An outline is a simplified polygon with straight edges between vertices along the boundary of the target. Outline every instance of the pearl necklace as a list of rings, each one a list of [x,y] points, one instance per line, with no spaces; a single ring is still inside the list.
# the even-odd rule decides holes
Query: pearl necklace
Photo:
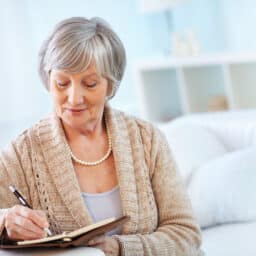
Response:
[[[108,140],[108,149],[105,155],[100,159],[96,161],[92,162],[84,161],[77,158],[73,153],[69,145],[68,146],[68,150],[70,154],[72,159],[76,162],[82,165],[89,166],[93,166],[98,165],[104,161],[110,156],[112,149],[111,135],[110,134],[108,129],[106,119],[105,121],[107,134]]]

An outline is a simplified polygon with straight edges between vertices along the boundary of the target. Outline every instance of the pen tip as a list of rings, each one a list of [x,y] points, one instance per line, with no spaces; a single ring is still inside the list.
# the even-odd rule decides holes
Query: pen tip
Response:
[[[10,185],[9,184],[9,188],[13,193],[15,190],[14,186]]]

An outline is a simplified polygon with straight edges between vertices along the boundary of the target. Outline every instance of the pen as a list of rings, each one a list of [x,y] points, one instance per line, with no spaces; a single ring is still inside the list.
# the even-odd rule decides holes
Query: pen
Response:
[[[32,208],[21,194],[14,186],[10,185],[9,188],[11,191],[13,193],[23,206],[25,206],[31,209],[32,209]],[[48,236],[51,236],[52,234],[52,233],[48,228],[44,228],[44,229]]]

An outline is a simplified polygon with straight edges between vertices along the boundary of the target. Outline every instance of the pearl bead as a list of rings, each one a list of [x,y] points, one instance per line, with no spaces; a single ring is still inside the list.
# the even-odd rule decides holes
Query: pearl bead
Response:
[[[108,140],[108,149],[105,155],[100,159],[96,161],[92,162],[84,161],[77,158],[73,153],[69,145],[67,145],[69,153],[70,153],[72,159],[76,162],[82,165],[89,166],[93,166],[98,165],[104,161],[110,156],[112,149],[112,142],[111,136],[108,129],[107,125],[106,118],[104,118],[105,120],[107,134]]]

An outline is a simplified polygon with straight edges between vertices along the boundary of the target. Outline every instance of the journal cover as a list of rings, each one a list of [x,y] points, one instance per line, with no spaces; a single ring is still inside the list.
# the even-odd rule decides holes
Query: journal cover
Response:
[[[107,232],[112,230],[117,227],[129,220],[129,216],[124,216],[119,218],[109,218],[78,229],[70,232],[64,232],[60,234],[55,235],[40,239],[20,241],[17,242],[13,241],[2,241],[0,247],[1,248],[14,248],[37,247],[58,247],[79,246],[86,245],[87,242],[97,235],[101,235]]]

